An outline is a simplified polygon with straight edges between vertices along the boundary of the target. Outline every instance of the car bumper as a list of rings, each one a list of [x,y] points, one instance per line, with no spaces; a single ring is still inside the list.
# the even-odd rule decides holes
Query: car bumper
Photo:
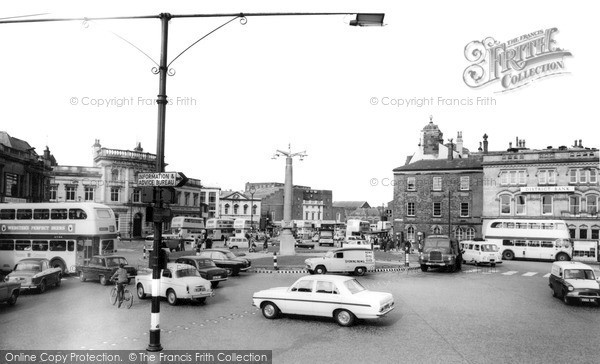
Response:
[[[568,292],[566,296],[570,299],[574,300],[578,300],[581,302],[591,302],[600,303],[600,293],[595,295],[591,294],[581,293],[574,291],[576,292]]]
[[[203,292],[196,292],[189,294],[184,298],[193,299],[203,298],[210,297],[214,297],[215,295],[216,294],[212,291],[205,291]]]
[[[395,306],[392,306],[387,309],[377,314],[377,317],[381,317],[385,315],[394,310]]]
[[[226,277],[221,277],[223,278],[215,278],[207,279],[211,282],[214,282],[225,281],[229,278]]]

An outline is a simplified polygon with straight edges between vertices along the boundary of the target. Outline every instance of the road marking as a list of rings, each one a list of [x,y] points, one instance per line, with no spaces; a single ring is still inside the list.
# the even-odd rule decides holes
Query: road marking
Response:
[[[548,273],[543,276],[544,278],[548,278],[550,275],[550,273]]]
[[[525,273],[521,276],[525,276],[530,277],[535,275],[539,272],[528,272],[526,273]]]
[[[517,271],[509,271],[501,274],[506,275],[513,275],[519,272]]]

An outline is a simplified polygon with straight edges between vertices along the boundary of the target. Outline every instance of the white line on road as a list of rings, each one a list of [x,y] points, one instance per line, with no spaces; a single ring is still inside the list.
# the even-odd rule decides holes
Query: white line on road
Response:
[[[513,275],[519,272],[517,271],[509,271],[501,274],[506,275]]]
[[[539,272],[528,272],[524,274],[521,276],[525,276],[530,277],[535,275]]]

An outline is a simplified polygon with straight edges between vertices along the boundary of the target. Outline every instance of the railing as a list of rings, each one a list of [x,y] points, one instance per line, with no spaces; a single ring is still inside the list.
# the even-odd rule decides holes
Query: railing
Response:
[[[156,162],[156,155],[154,154],[134,151],[114,149],[101,148],[96,154],[96,158],[101,157],[114,158],[127,159],[131,159],[149,161]]]

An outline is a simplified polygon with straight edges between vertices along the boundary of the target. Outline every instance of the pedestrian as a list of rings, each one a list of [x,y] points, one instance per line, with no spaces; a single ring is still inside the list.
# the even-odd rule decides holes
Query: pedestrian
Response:
[[[211,238],[209,237],[207,237],[205,241],[205,249],[210,249],[212,248],[212,244],[213,242]]]
[[[406,254],[410,254],[411,249],[411,245],[412,246],[410,241],[408,239],[405,243],[405,250]]]
[[[269,238],[268,235],[265,235],[263,246],[263,252],[268,252],[268,242]]]
[[[388,246],[388,242],[384,241],[385,242],[382,242],[384,252],[387,252]]]

